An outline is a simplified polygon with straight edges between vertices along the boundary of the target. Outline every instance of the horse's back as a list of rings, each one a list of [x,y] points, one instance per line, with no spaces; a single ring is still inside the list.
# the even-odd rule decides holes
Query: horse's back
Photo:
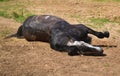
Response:
[[[55,24],[58,22],[62,21],[66,21],[58,17],[50,15],[44,15],[38,16],[34,15],[36,16],[31,16],[26,19],[23,24],[23,28],[22,32],[23,30],[23,35],[25,38],[26,39],[29,41],[43,41],[48,42],[49,41],[50,31],[54,26],[57,26]]]

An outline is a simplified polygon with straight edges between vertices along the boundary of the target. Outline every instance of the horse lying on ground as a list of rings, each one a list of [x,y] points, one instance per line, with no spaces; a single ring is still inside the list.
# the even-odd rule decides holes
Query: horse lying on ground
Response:
[[[103,49],[100,47],[94,46],[90,44],[91,40],[91,37],[88,36],[88,34],[92,34],[98,37],[98,38],[102,38],[106,37],[107,38],[109,37],[109,33],[108,31],[102,32],[98,32],[82,24],[71,24],[66,21],[65,20],[55,16],[49,15],[44,15],[38,16],[34,15],[36,16],[31,16],[26,19],[23,24],[18,29],[17,33],[4,37],[7,38],[14,37],[18,37],[18,38],[23,36],[27,41],[38,41],[49,42],[52,49],[62,52],[68,52],[68,55],[72,56],[80,54],[89,55],[102,55],[103,53]]]

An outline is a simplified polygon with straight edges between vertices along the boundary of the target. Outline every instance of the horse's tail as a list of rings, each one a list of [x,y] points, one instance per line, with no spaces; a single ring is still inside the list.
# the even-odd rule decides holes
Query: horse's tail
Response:
[[[13,37],[17,37],[17,36],[16,32],[15,34],[11,34],[6,36],[4,39],[7,39]]]
[[[18,37],[18,38],[23,36],[22,29],[22,24],[18,29],[17,33],[8,35],[3,39],[7,39],[13,37]]]

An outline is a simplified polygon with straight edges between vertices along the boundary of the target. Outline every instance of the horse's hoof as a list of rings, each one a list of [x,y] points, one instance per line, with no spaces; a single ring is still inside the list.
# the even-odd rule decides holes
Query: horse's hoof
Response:
[[[105,31],[104,33],[104,37],[105,37],[109,38],[110,34],[108,31]]]

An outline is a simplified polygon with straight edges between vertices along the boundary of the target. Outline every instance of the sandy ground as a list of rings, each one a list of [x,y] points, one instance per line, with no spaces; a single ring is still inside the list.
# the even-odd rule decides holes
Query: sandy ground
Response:
[[[4,36],[0,37],[0,76],[119,76],[120,74],[120,49],[120,42],[119,44],[120,38],[120,33],[116,31],[119,30],[120,26],[118,25],[116,25],[112,26],[114,25],[110,23],[105,26],[110,31],[111,35],[109,39],[99,39],[93,36],[93,40],[92,44],[95,45],[104,45],[103,49],[106,56],[68,56],[67,53],[63,53],[55,51],[56,50],[51,49],[48,43],[40,42],[29,42],[24,39],[10,38],[12,39],[3,39]],[[0,17],[0,31],[1,33],[5,30],[8,29],[12,32],[10,33],[14,33],[20,25],[22,23],[18,23],[11,19]],[[81,5],[83,7],[78,9],[73,9],[77,11],[80,10],[84,10],[83,13],[81,12],[85,17],[84,12],[89,9],[86,8],[90,8],[91,8],[96,5],[99,6],[99,5],[103,7],[104,8],[106,7],[113,10],[120,8],[118,7],[113,6],[118,4],[110,3],[112,4],[98,4],[100,5],[94,4],[90,6],[90,4],[86,6],[85,3],[80,3],[82,4],[77,3],[73,3],[73,6],[70,7],[71,8],[74,6],[77,7]],[[41,8],[45,8],[44,4],[34,9],[32,10],[32,8],[35,7],[35,6],[32,6],[27,8],[30,9],[37,14],[39,13],[35,10]],[[65,20],[66,19],[70,22],[76,23],[77,21],[73,19],[73,20],[70,18],[66,18],[69,16],[65,16]],[[107,16],[111,18],[112,18],[111,13],[109,15],[105,10],[103,14],[107,14],[105,15],[101,15],[103,16]],[[61,9],[59,13],[55,13],[55,15],[57,15],[62,11],[66,11],[63,13],[67,12],[65,9],[67,9],[67,7],[62,10]],[[46,10],[48,9],[52,9],[53,6],[57,6],[58,5],[54,5],[52,6],[47,8]],[[58,16],[62,16],[63,19],[64,17],[64,15],[62,14]],[[35,5],[37,6],[38,3],[37,2],[33,2],[37,4]],[[116,12],[115,15],[117,16],[118,12]],[[107,7],[107,5],[110,5],[110,7]],[[63,7],[58,7],[59,9]],[[94,11],[95,11],[95,9],[91,9]],[[88,15],[89,17],[89,14],[86,14],[86,16]],[[85,9],[82,8],[85,8],[87,9],[85,11]],[[109,13],[111,11],[110,9]],[[44,13],[43,11],[42,15]],[[109,28],[108,26],[109,24]]]

